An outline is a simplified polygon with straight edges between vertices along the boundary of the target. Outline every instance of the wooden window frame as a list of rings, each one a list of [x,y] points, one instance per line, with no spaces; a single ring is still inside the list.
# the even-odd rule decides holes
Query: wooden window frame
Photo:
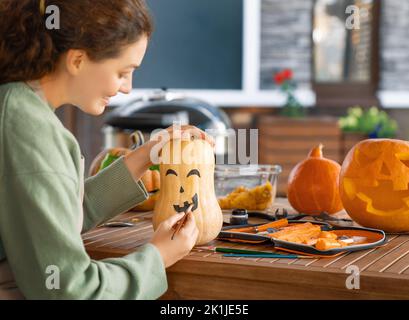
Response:
[[[374,0],[373,17],[371,25],[372,29],[371,38],[371,61],[370,80],[368,83],[350,82],[327,83],[315,81],[315,70],[314,43],[311,32],[311,48],[312,52],[311,59],[311,70],[312,80],[311,78],[312,87],[316,94],[316,107],[349,107],[355,105],[360,105],[364,107],[369,107],[375,105],[379,105],[379,101],[377,94],[379,86],[380,74],[380,65],[379,61],[380,55],[380,20],[381,0]],[[314,11],[316,0],[314,2],[311,14],[312,31],[314,26]]]

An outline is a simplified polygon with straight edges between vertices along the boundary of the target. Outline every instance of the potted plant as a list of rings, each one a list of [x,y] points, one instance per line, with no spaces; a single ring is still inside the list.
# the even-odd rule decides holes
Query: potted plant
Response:
[[[343,149],[343,155],[345,156],[350,149],[358,142],[364,139],[371,138],[395,138],[398,128],[397,122],[393,119],[384,111],[380,110],[376,107],[372,107],[367,110],[363,110],[359,105],[348,109],[346,116],[340,118],[338,122],[342,131]]]
[[[294,94],[294,92],[297,87],[296,83],[293,79],[293,73],[291,69],[285,69],[273,75],[274,81],[276,85],[280,86],[280,90],[288,97],[285,104],[281,110],[281,115],[288,117],[301,117],[305,116],[305,111],[303,107],[297,99]]]

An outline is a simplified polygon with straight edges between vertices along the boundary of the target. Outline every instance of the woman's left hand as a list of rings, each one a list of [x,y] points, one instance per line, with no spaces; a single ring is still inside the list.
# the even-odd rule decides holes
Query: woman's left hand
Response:
[[[215,143],[213,137],[205,133],[205,132],[194,126],[188,125],[178,126],[180,125],[174,125],[156,132],[152,136],[150,140],[140,147],[132,151],[132,152],[125,156],[125,163],[135,180],[139,180],[148,168],[153,164],[152,153],[153,148],[160,150],[165,143],[172,139],[176,139],[189,140],[193,137],[204,140],[209,142],[214,149]]]
[[[154,141],[157,143],[161,142],[165,143],[172,139],[179,139],[188,140],[192,137],[205,140],[211,144],[214,148],[214,141],[213,137],[209,135],[202,130],[194,126],[190,125],[174,125],[167,128],[154,133],[150,139],[150,141]]]
[[[178,126],[180,125],[174,125],[167,128],[154,133],[148,143],[150,151],[154,147],[158,150],[163,146],[170,140],[174,139],[191,140],[192,137],[204,140],[210,143],[214,149],[215,143],[213,137],[209,135],[202,130],[194,126],[188,125]],[[153,164],[152,153],[150,152],[150,164]]]

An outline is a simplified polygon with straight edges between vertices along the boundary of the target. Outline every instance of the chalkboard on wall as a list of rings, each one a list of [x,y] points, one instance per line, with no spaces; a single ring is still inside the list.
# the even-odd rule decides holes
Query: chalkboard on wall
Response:
[[[243,0],[147,0],[146,2],[154,19],[155,29],[141,67],[134,73],[133,82],[133,88],[157,88],[164,87],[178,89],[197,89],[218,90],[242,89],[242,60],[243,26]]]

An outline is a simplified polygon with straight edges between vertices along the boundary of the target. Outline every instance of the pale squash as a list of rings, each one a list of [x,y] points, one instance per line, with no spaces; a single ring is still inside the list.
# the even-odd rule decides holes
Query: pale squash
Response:
[[[153,219],[153,226],[155,230],[162,221],[175,214],[182,214],[193,203],[192,213],[194,214],[199,233],[196,243],[196,245],[204,244],[216,238],[222,228],[223,220],[223,216],[215,194],[214,185],[214,174],[215,160],[213,150],[210,144],[203,140],[198,139],[190,141],[176,139],[170,141],[165,144],[161,151],[160,167],[160,174],[161,188],[155,205]]]

